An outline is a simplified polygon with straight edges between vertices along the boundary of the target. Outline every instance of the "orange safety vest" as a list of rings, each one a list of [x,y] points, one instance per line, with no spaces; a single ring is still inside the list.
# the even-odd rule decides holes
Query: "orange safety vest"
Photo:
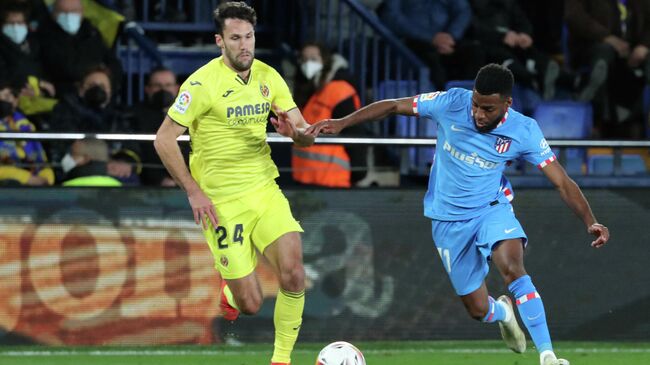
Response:
[[[351,173],[349,156],[342,145],[314,145],[309,147],[293,147],[292,160],[292,175],[295,180],[302,183],[332,187],[351,187]],[[305,119],[311,125],[321,120],[332,118],[332,113],[337,104],[352,96],[356,109],[360,108],[360,100],[353,86],[342,80],[336,80],[330,82],[321,90],[312,95],[304,107],[302,113]]]

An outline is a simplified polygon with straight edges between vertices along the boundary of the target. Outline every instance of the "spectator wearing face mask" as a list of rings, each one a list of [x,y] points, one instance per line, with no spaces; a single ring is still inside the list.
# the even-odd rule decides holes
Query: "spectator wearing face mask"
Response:
[[[29,115],[51,111],[55,103],[55,99],[47,99],[56,96],[56,91],[53,84],[43,79],[44,75],[41,54],[41,48],[37,38],[30,32],[28,21],[28,9],[26,4],[14,2],[10,2],[4,6],[0,12],[0,23],[3,31],[0,37],[0,79],[8,80],[15,85],[21,85],[19,104],[23,112]]]
[[[159,128],[161,121],[165,118],[168,109],[173,102],[179,90],[179,86],[176,76],[173,71],[167,68],[161,67],[152,70],[147,79],[144,91],[145,93],[145,100],[135,105],[132,109],[133,126],[136,132],[146,134],[155,134]],[[143,184],[153,186],[176,186],[175,182],[167,172],[154,149],[151,143],[141,144],[141,155],[143,166],[140,176]],[[183,152],[186,158],[189,153],[187,148]],[[185,144],[181,147],[187,147],[189,145]]]
[[[70,148],[70,152],[65,155],[61,162],[62,167],[65,174],[63,185],[68,187],[81,186],[108,187],[119,187],[123,184],[117,179],[109,174],[108,168],[109,158],[109,148],[105,141],[92,138],[86,138],[84,139],[75,141]]]
[[[0,185],[26,185],[35,186],[52,185],[54,181],[54,174],[48,163],[47,157],[44,149],[40,142],[33,140],[24,141],[10,140],[1,140],[0,145]],[[27,133],[37,131],[34,126],[22,113],[17,110],[17,92],[7,81],[0,82],[0,132],[20,132]]]
[[[110,80],[110,71],[104,66],[100,65],[89,69],[77,85],[77,94],[66,94],[60,102],[54,109],[47,130],[55,132],[115,133],[131,133],[135,132],[127,115],[112,103],[112,88]],[[109,147],[115,152],[108,164],[110,174],[119,178],[126,184],[139,184],[139,179],[137,174],[140,170],[139,146],[132,142],[123,142],[116,141],[111,143]],[[50,154],[53,160],[60,160],[67,147],[59,143],[53,143]]]
[[[347,73],[347,61],[339,55],[331,53],[327,47],[316,42],[309,42],[302,47],[300,59],[300,67],[301,73],[297,75],[295,83],[295,100],[306,121],[311,124],[326,119],[342,117],[354,111],[360,107],[360,100],[351,78]],[[364,147],[359,148],[354,146],[347,148],[340,145],[316,145],[308,147],[293,147],[292,154],[292,171],[293,179],[299,183],[332,187],[350,187],[352,183],[352,167],[360,165],[365,166],[366,152]]]
[[[117,89],[121,81],[122,69],[121,64],[112,51],[105,44],[99,31],[88,21],[83,18],[83,8],[81,0],[56,0],[53,6],[52,17],[44,21],[39,27],[37,33],[42,49],[42,55],[46,74],[55,85],[59,94],[76,92],[74,82],[79,80],[83,71],[97,64],[106,64],[111,71],[113,85]]]

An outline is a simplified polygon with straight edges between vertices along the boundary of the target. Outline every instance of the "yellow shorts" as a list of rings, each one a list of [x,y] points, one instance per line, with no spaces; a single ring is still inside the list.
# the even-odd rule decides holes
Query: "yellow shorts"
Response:
[[[302,228],[292,215],[288,201],[279,188],[277,184],[273,183],[252,192],[243,197],[219,204],[215,204],[219,226],[215,229],[211,228],[203,231],[215,260],[215,266],[224,279],[236,279],[244,277],[253,272],[257,263],[257,256],[256,249],[263,254],[264,249],[285,233],[294,232],[303,232]]]

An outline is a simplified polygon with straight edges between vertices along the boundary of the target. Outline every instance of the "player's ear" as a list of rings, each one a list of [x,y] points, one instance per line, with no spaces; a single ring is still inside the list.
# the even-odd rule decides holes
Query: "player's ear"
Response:
[[[215,36],[215,42],[219,48],[224,48],[222,47],[223,41],[223,40],[222,36],[218,33],[216,33]]]
[[[513,102],[513,100],[512,96],[507,96],[505,101],[506,101],[506,105],[507,107],[511,107]]]

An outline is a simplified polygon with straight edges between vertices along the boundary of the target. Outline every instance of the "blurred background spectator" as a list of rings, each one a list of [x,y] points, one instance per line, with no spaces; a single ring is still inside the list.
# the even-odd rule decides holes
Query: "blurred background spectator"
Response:
[[[83,76],[81,80],[77,85],[77,92],[73,94],[66,94],[59,104],[55,106],[47,131],[55,132],[118,133],[133,133],[134,130],[128,117],[121,107],[112,102],[112,91],[109,69],[102,65],[98,65],[90,68]],[[119,178],[126,184],[139,184],[138,174],[140,167],[139,147],[137,143],[115,141],[110,144],[113,154],[108,166],[110,174]],[[62,143],[52,143],[50,155],[53,160],[59,160],[68,146]]]
[[[0,185],[29,185],[33,186],[50,185],[54,184],[54,174],[48,163],[47,157],[44,149],[39,141],[32,140],[28,141],[12,140],[0,141]],[[17,97],[18,93],[16,89],[12,88],[7,81],[0,83],[0,132],[35,132],[37,128],[17,109],[18,101]]]
[[[650,43],[650,2],[643,0],[566,0],[565,16],[569,34],[568,46],[571,66],[580,70],[588,69],[588,80],[577,99],[584,101],[594,101],[597,136],[606,136],[620,138],[641,138],[643,134],[642,102],[641,95],[644,87],[650,79],[650,65],[648,58]]]
[[[482,44],[485,55],[485,61],[503,64],[511,70],[518,83],[524,86],[532,88],[543,95],[543,99],[548,100],[555,96],[555,84],[560,73],[560,67],[556,61],[552,60],[548,54],[538,49],[532,36],[533,28],[526,15],[520,7],[517,0],[470,0],[473,13],[471,29],[471,36]]]
[[[42,62],[41,49],[38,40],[32,32],[28,23],[29,19],[28,4],[21,2],[9,2],[3,6],[0,12],[0,20],[2,28],[2,34],[0,38],[0,80],[8,80],[15,85],[21,85],[20,105],[22,112],[28,115],[50,112],[55,104],[56,89],[53,84],[44,79],[44,70]]]
[[[403,39],[406,45],[410,48],[429,66],[431,74],[431,80],[438,89],[443,89],[447,80],[472,79],[480,67],[484,65],[484,57],[480,44],[473,41],[464,39],[465,33],[471,22],[472,16],[470,5],[466,0],[385,0],[379,11],[380,17],[386,26]]]
[[[301,110],[306,121],[311,124],[324,119],[339,118],[351,113],[360,108],[360,101],[351,76],[347,72],[347,61],[338,54],[333,54],[325,45],[315,42],[308,42],[301,48],[299,63],[301,71],[296,74],[295,89],[295,100]],[[293,147],[292,166],[294,180],[301,183],[333,187],[350,187],[352,183],[351,170],[358,168],[363,168],[366,163],[366,148],[362,147],[335,145],[316,145],[309,147]],[[360,131],[351,130],[350,135]],[[361,179],[355,174],[355,181]]]
[[[105,64],[111,71],[114,88],[119,89],[122,73],[122,67],[114,52],[108,48],[97,28],[84,18],[84,10],[81,0],[56,0],[53,5],[51,17],[46,19],[39,25],[38,34],[42,50],[42,56],[47,76],[53,81],[60,96],[66,93],[75,93],[75,81],[80,80],[83,72],[93,66],[99,64]]]
[[[63,184],[63,186],[88,186],[117,187],[122,186],[121,182],[109,174],[108,170],[109,152],[108,145],[104,141],[92,138],[87,138],[75,141],[70,148],[70,152],[65,155],[61,162],[63,170],[65,174]]]
[[[160,67],[151,71],[148,76],[144,90],[146,99],[132,107],[133,126],[136,133],[152,134],[156,133],[166,114],[169,107],[174,101],[179,89],[179,85],[176,75],[168,68]],[[163,167],[161,161],[151,143],[141,144],[140,150],[143,167],[140,175],[141,181],[144,185],[155,186],[176,186],[175,182]],[[181,148],[186,160],[189,154],[189,146],[182,143]]]

